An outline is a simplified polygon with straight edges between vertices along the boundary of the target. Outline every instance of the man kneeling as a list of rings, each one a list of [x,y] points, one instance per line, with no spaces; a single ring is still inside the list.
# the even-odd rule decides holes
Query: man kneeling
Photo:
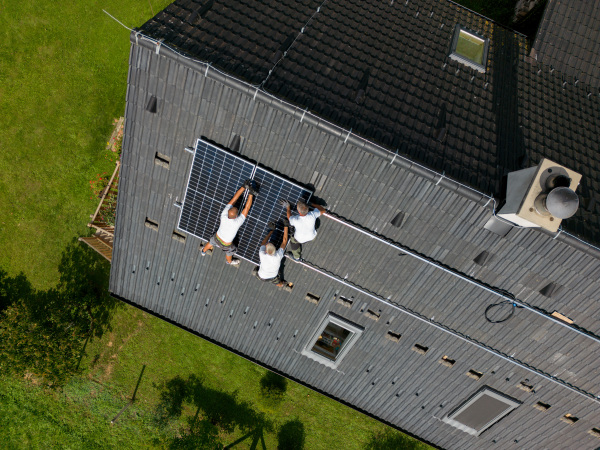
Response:
[[[270,230],[262,242],[259,252],[260,266],[254,270],[260,280],[273,283],[280,287],[292,285],[283,280],[280,276],[280,268],[288,238],[289,223],[287,219],[283,219],[284,227],[284,233],[282,242],[278,250],[269,240],[275,229],[275,225],[270,223]]]

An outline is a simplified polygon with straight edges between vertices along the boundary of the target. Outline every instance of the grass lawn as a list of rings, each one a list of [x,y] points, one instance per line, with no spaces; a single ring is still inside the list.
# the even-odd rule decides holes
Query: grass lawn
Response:
[[[0,266],[13,275],[23,270],[35,287],[44,288],[54,285],[58,276],[57,267],[60,254],[72,237],[86,233],[85,225],[98,202],[90,197],[89,181],[99,173],[111,171],[115,167],[106,160],[104,150],[113,118],[121,116],[124,111],[129,45],[129,31],[120,26],[102,12],[103,7],[130,26],[139,25],[152,16],[151,5],[155,13],[169,4],[170,0],[108,0],[20,1],[0,0],[0,15],[2,19],[0,53],[0,124],[0,212]]]
[[[12,378],[0,376],[0,448],[165,448],[172,444],[197,411],[190,403],[183,404],[182,416],[161,427],[157,425],[157,410],[166,382],[175,378],[188,379],[192,375],[203,381],[202,401],[208,405],[216,403],[226,404],[230,420],[224,420],[218,427],[218,440],[225,445],[237,442],[234,448],[254,448],[252,444],[259,444],[261,435],[267,449],[278,448],[291,424],[297,432],[291,437],[303,440],[305,449],[425,449],[429,447],[349,408],[295,383],[282,379],[255,365],[216,346],[132,307],[123,305],[115,316],[113,330],[86,345],[87,354],[81,362],[82,375],[72,380],[61,390],[53,390]],[[136,402],[121,415],[113,426],[110,422],[127,403],[136,386],[144,365],[146,365],[136,395]],[[242,427],[248,416],[258,416],[257,426]],[[277,386],[276,390],[265,390],[264,386]]]

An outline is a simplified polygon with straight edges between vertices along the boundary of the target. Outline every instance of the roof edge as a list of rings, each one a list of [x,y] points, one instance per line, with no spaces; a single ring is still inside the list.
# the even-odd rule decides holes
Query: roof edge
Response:
[[[130,40],[132,44],[154,51],[158,55],[167,57],[197,72],[203,72],[205,76],[263,103],[267,104],[280,111],[310,124],[319,130],[329,134],[362,149],[371,154],[400,167],[418,176],[443,187],[483,207],[490,205],[494,214],[494,198],[466,185],[445,176],[411,160],[406,157],[387,149],[336,125],[318,116],[306,109],[302,109],[263,90],[258,86],[251,85],[215,68],[209,63],[196,59],[168,46],[162,42],[144,34],[138,29],[133,29],[130,35]],[[556,233],[540,229],[545,234],[596,259],[600,259],[600,248],[595,246],[561,230]]]
[[[320,390],[306,383],[279,370],[249,356],[239,351],[194,330],[188,328],[169,318],[135,303],[110,291],[109,293],[112,297],[177,327],[178,328],[215,345],[231,353],[268,370],[318,393],[346,406],[386,425],[434,448],[442,450],[442,448],[431,442],[423,438],[397,426],[342,399],[336,397],[325,391]]]

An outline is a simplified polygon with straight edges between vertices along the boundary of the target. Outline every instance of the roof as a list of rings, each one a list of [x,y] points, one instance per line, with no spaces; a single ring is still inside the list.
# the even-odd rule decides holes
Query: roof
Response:
[[[546,7],[533,47],[533,53],[539,61],[549,66],[551,65],[559,71],[596,89],[600,87],[600,0],[549,0]]]
[[[503,238],[482,227],[491,215],[489,204],[472,202],[442,184],[422,177],[351,142],[320,129],[298,115],[278,111],[270,100],[242,89],[217,74],[165,50],[142,40],[132,48],[126,115],[126,125],[110,292],[264,365],[445,448],[478,448],[495,440],[505,448],[548,446],[557,442],[588,442],[587,430],[596,424],[597,343],[532,311],[517,309],[513,318],[502,324],[490,324],[483,315],[486,307],[501,300],[498,295],[443,270],[443,265],[458,271],[458,275],[506,289],[521,300],[550,313],[554,308],[588,329],[599,330],[596,293],[600,291],[600,261],[563,242],[533,230],[513,229]],[[329,219],[322,218],[317,242],[305,245],[304,256],[313,268],[286,261],[285,277],[296,284],[291,295],[262,284],[251,275],[251,265],[243,261],[239,270],[227,267],[221,254],[201,258],[198,239],[188,235],[184,243],[173,238],[180,212],[174,203],[183,197],[192,156],[183,149],[202,135],[221,143],[230,143],[234,135],[241,136],[240,153],[282,174],[313,184],[316,192],[340,216],[399,245],[410,247],[438,263],[435,267],[393,247]],[[438,420],[484,384],[501,391],[524,403],[480,440],[442,423]],[[336,372],[299,354],[326,312],[334,312],[366,329]],[[538,291],[550,281],[562,286],[560,295],[545,297]],[[577,426],[564,431],[560,419],[566,412],[580,418]],[[533,407],[540,401],[552,405],[551,413],[541,418]],[[170,158],[169,170],[154,163],[156,151]],[[405,213],[403,225],[396,229],[390,222],[399,210]],[[457,362],[449,372],[439,361],[445,354]],[[156,114],[145,110],[150,95],[158,98]],[[491,253],[483,266],[472,261],[484,250]],[[484,374],[480,383],[465,375],[471,369]],[[397,344],[385,338],[388,330],[403,336]],[[536,387],[530,394],[517,387],[522,380]],[[414,343],[429,348],[424,356],[412,350]],[[146,217],[158,223],[157,232],[145,225]],[[316,305],[304,298],[310,292],[321,299]],[[352,300],[350,308],[337,301],[341,295]],[[380,316],[377,321],[368,315],[370,309]]]
[[[121,175],[110,292],[214,342],[441,447],[465,449],[499,445],[503,448],[591,447],[598,441],[587,431],[598,426],[598,375],[600,263],[598,253],[562,233],[552,236],[533,229],[514,228],[500,236],[483,227],[492,215],[492,200],[343,129],[317,115],[240,81],[235,73],[245,59],[232,57],[235,44],[255,55],[271,42],[261,15],[250,11],[253,3],[217,2],[196,15],[203,17],[194,36],[200,40],[212,66],[169,48],[188,26],[173,19],[173,13],[160,13],[151,25],[166,19],[173,32],[162,31],[165,40],[160,45],[133,32],[129,74]],[[221,254],[201,258],[199,238],[173,239],[181,210],[174,203],[183,198],[193,155],[183,150],[201,136],[227,147],[233,142],[241,155],[312,189],[342,221],[322,217],[316,242],[305,244],[303,265],[286,260],[284,276],[295,284],[291,294],[260,283],[251,274],[251,264],[243,261],[238,270],[225,265]],[[552,106],[555,96],[563,99],[575,89],[543,95],[521,91],[510,101],[511,76],[487,74],[488,86],[475,87],[479,76],[448,59],[441,80],[456,80],[452,87],[439,81],[438,91],[417,92],[418,82],[398,71],[407,83],[405,98],[416,98],[414,105],[397,104],[397,117],[414,121],[404,149],[432,147],[426,159],[444,147],[446,161],[456,161],[456,172],[477,180],[487,169],[471,156],[452,160],[455,145],[486,155],[467,134],[447,138],[439,148],[423,142],[430,103],[453,95],[445,110],[460,114],[461,121],[448,115],[445,122],[490,132],[495,145],[511,145],[495,129],[512,130],[510,108],[538,101],[531,109],[551,123],[563,112]],[[442,418],[485,384],[523,403],[508,416],[477,438],[442,422]],[[303,349],[329,311],[365,329],[336,371],[301,355]],[[320,5],[285,0],[268,13],[282,21],[277,29],[305,24],[301,40],[311,35],[308,13],[291,23],[307,7],[321,8],[311,23],[328,7],[340,8],[333,1]],[[511,296],[529,308],[515,308],[511,320],[494,324],[485,319],[486,308]],[[432,18],[442,10],[480,34],[473,24],[482,18],[457,6],[441,1]],[[504,50],[523,38],[500,27],[491,44],[491,70],[501,41]],[[471,101],[477,111],[494,104],[491,127],[462,101],[463,97],[488,92],[487,100]],[[355,14],[375,15],[375,2],[362,2],[374,11],[361,11],[351,2],[338,22],[354,24]],[[399,8],[397,24],[419,28],[423,14]],[[213,10],[233,31],[219,34],[230,45],[211,38],[220,32],[210,19]],[[361,106],[381,91],[373,87],[370,72]],[[575,327],[565,326],[549,316],[555,310],[574,320]],[[239,36],[241,27],[252,28],[253,46]],[[568,428],[560,419],[568,412],[580,420]],[[541,71],[539,79],[552,85],[555,73]],[[398,8],[435,4],[412,1],[394,4]],[[526,75],[530,63],[519,59],[514,67]],[[345,62],[332,60],[331,69],[342,74]],[[439,362],[444,354],[456,361],[451,369]],[[546,129],[537,139],[550,139],[559,129]],[[170,161],[167,169],[155,160],[157,151]],[[533,119],[527,129],[517,127],[526,137],[537,128]],[[534,408],[539,401],[552,406],[545,414]],[[470,369],[484,374],[479,381],[466,375]],[[257,56],[255,68],[266,77],[267,72]],[[389,330],[402,337],[396,342],[385,338]],[[278,79],[279,64],[265,84]],[[412,350],[415,343],[427,348],[425,354]],[[399,227],[392,223],[399,212],[404,216]],[[356,119],[371,114],[357,107]],[[159,225],[151,228],[144,225],[147,217]],[[387,3],[376,3],[389,15]],[[157,108],[146,108],[154,96]],[[322,37],[334,32],[322,27]],[[535,387],[524,391],[520,382]],[[213,31],[204,37],[202,26]],[[434,63],[429,73],[439,75]],[[427,71],[423,60],[418,72]],[[494,117],[500,109],[508,115]]]
[[[590,242],[600,243],[600,218],[598,202],[600,193],[600,96],[585,83],[528,57],[528,45],[525,37],[450,2],[435,0],[411,0],[407,2],[351,1],[263,2],[178,0],[142,26],[141,31],[234,76],[328,120],[346,130],[408,157],[449,177],[499,199],[503,196],[502,179],[508,172],[535,164],[546,157],[583,174],[579,193],[583,205],[575,216],[562,222],[564,229]],[[449,48],[456,23],[491,40],[486,72],[482,74],[449,58]],[[446,132],[441,142],[438,138],[443,128]]]

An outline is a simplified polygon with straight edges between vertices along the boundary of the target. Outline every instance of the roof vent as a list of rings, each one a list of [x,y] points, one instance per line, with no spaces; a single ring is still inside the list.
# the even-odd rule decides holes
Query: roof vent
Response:
[[[489,257],[490,256],[488,251],[484,251],[474,258],[474,263],[478,265],[483,266],[485,265]]]
[[[404,222],[404,218],[405,214],[402,212],[400,212],[392,219],[391,224],[396,227],[401,227],[403,220]]]
[[[508,175],[506,204],[496,215],[522,227],[541,227],[550,231],[557,231],[562,220],[573,216],[579,207],[579,200],[575,191],[581,179],[581,175],[556,163],[544,158],[538,166],[509,173]]]
[[[549,298],[551,298],[557,293],[559,289],[559,285],[553,282],[551,282],[538,291],[543,295]]]
[[[199,15],[201,17],[199,18],[204,18],[207,12],[212,8],[214,4],[214,0],[209,0],[203,5],[192,12],[187,19],[188,23],[193,24],[193,23]]]
[[[148,102],[145,110],[151,113],[156,113],[157,111],[157,99],[155,96],[151,96]]]
[[[229,149],[230,147],[230,150],[236,153],[238,153],[240,152],[241,140],[240,136],[236,134],[235,134],[232,140]]]
[[[361,102],[365,96],[366,90],[368,85],[370,74],[370,69],[367,69],[363,74],[362,78],[358,86],[358,90],[357,95],[355,99],[355,103],[357,103],[357,104]]]
[[[293,43],[296,37],[296,34],[290,34],[286,39],[281,45],[276,52],[272,55],[271,60],[272,63],[275,64],[281,59]]]

